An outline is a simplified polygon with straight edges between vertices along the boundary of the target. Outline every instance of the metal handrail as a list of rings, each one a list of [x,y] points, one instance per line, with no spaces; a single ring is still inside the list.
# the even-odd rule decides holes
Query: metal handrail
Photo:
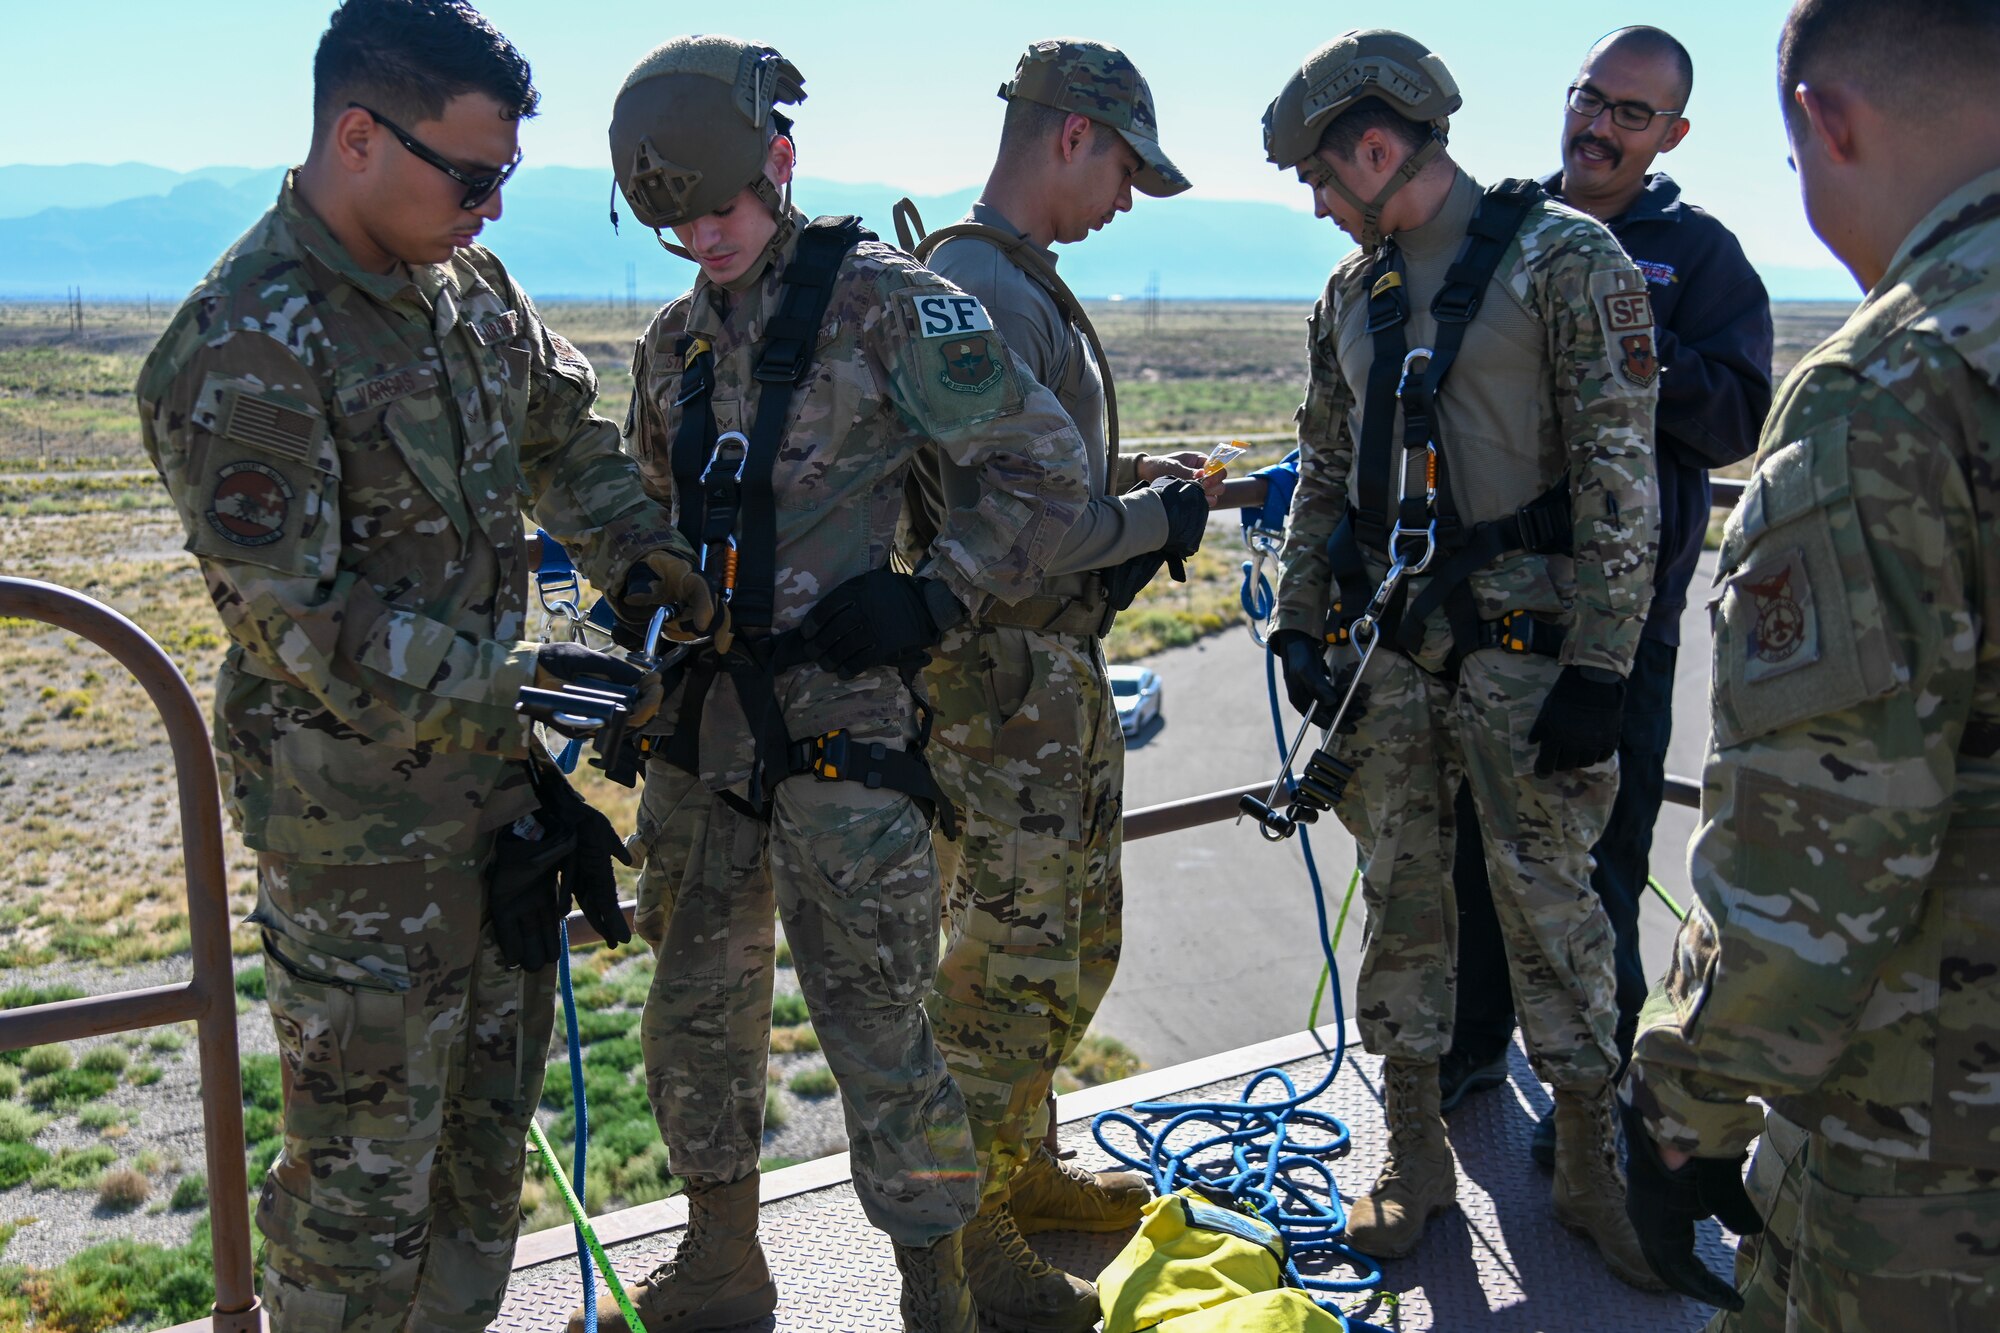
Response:
[[[138,680],[159,712],[168,734],[178,781],[193,973],[189,982],[35,1005],[0,1012],[0,1051],[191,1020],[198,1024],[198,1049],[204,1090],[238,1089],[237,1096],[202,1097],[216,1295],[210,1323],[215,1333],[252,1333],[261,1327],[260,1303],[252,1287],[250,1225],[229,917],[217,770],[201,711],[175,663],[142,629],[120,613],[78,592],[37,580],[0,575],[0,616],[38,620],[79,635],[107,652]]]

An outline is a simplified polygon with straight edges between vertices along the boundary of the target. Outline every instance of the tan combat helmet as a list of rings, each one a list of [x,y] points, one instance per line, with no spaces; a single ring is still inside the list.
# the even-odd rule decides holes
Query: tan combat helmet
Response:
[[[1262,122],[1267,159],[1282,169],[1298,168],[1314,155],[1327,124],[1364,99],[1374,98],[1405,119],[1431,126],[1432,138],[1413,153],[1372,202],[1363,200],[1335,176],[1315,166],[1304,169],[1316,182],[1325,181],[1363,215],[1363,247],[1379,244],[1382,206],[1444,148],[1451,114],[1463,105],[1457,85],[1443,61],[1417,40],[1391,30],[1371,29],[1346,32],[1309,55],[1267,108]]]
[[[782,219],[787,213],[786,201],[763,173],[772,131],[788,131],[790,122],[774,107],[804,101],[803,79],[797,68],[771,47],[716,34],[676,37],[653,50],[631,69],[616,99],[609,130],[612,164],[620,189],[640,223],[657,231],[693,221],[724,205],[747,185]],[[686,252],[661,238],[662,245],[686,258]]]
[[[1021,57],[1012,79],[998,89],[1003,101],[1018,98],[1081,115],[1116,129],[1142,160],[1142,168],[1133,179],[1134,187],[1152,197],[1168,197],[1189,189],[1191,182],[1160,148],[1153,100],[1148,85],[1133,63],[1117,48],[1093,41],[1065,38],[1034,42]]]

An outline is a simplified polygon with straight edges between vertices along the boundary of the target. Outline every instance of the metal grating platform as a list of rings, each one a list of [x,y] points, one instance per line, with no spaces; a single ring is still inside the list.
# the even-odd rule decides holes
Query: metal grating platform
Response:
[[[1355,1297],[1351,1311],[1388,1329],[1410,1330],[1477,1328],[1522,1333],[1609,1333],[1614,1330],[1680,1333],[1701,1328],[1713,1311],[1693,1301],[1638,1292],[1611,1277],[1588,1242],[1571,1235],[1553,1219],[1547,1178],[1532,1165],[1527,1151],[1533,1120],[1550,1105],[1517,1044],[1512,1055],[1513,1080],[1507,1087],[1475,1096],[1449,1118],[1459,1173],[1459,1210],[1434,1223],[1414,1256],[1385,1265],[1384,1290],[1397,1294],[1397,1303]],[[778,1314],[748,1329],[831,1333],[897,1331],[897,1280],[888,1241],[865,1222],[838,1158],[766,1176],[762,1236],[782,1294]],[[1246,1073],[1282,1064],[1302,1089],[1317,1081],[1326,1067],[1314,1034],[1299,1035],[1062,1098],[1062,1139],[1089,1166],[1109,1164],[1089,1133],[1089,1117],[1109,1107],[1186,1092],[1191,1098],[1239,1096]],[[524,1239],[508,1301],[494,1328],[537,1333],[562,1329],[579,1296],[578,1274],[566,1229]],[[1333,1089],[1313,1105],[1345,1119],[1354,1132],[1355,1148],[1336,1168],[1343,1190],[1352,1195],[1371,1184],[1384,1156],[1378,1061],[1350,1045],[1347,1067]],[[677,1200],[602,1219],[609,1257],[627,1281],[641,1278],[675,1249],[685,1214]],[[1090,1277],[1120,1249],[1127,1237],[1054,1234],[1033,1238],[1045,1259]],[[1701,1255],[1717,1273],[1729,1274],[1733,1242],[1710,1221],[1700,1232]]]

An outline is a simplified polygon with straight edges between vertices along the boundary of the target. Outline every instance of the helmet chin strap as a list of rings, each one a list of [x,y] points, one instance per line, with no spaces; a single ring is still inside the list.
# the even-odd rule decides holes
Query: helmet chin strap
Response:
[[[778,223],[772,236],[756,259],[737,277],[720,285],[733,294],[747,290],[759,280],[770,264],[789,242],[796,228],[796,215],[791,205],[791,187],[788,181],[782,192],[766,177],[760,174],[748,187],[771,212]],[[697,263],[689,250],[669,240],[663,230],[655,229],[656,239],[663,249],[676,256]]]
[[[1387,202],[1441,152],[1445,146],[1443,137],[1434,131],[1431,138],[1409,156],[1371,201],[1364,200],[1331,171],[1326,172],[1326,180],[1342,198],[1362,214],[1362,234],[1358,241],[1362,249],[1371,251],[1380,246],[1384,238],[1380,226],[1382,212]]]

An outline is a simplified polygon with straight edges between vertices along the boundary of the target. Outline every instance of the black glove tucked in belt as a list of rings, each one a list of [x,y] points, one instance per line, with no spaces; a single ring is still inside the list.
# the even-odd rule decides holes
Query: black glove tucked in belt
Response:
[[[820,664],[847,679],[873,667],[921,665],[945,632],[966,618],[966,609],[942,582],[882,568],[854,576],[828,592],[806,614],[799,628]]]
[[[608,945],[617,946],[632,938],[621,908],[612,859],[631,865],[630,857],[609,820],[584,800],[553,765],[532,760],[529,775],[542,808],[501,831],[487,870],[490,915],[503,961],[536,972],[556,958],[561,946],[560,927],[573,901]]]

